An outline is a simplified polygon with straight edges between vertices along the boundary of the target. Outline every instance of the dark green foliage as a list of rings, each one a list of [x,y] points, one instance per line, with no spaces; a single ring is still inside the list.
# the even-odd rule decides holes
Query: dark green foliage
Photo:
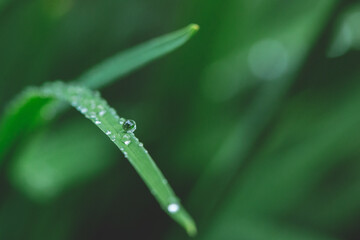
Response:
[[[58,79],[64,79],[86,85],[85,80],[94,72],[94,77],[87,87],[102,88],[102,95],[122,115],[136,120],[136,134],[144,143],[198,225],[198,234],[194,239],[297,240],[356,240],[359,235],[358,222],[360,218],[360,127],[360,70],[358,66],[360,55],[360,4],[356,1],[320,0],[264,0],[130,1],[96,0],[88,1],[66,0],[47,1],[43,0],[22,1],[9,0],[0,2],[0,109],[4,110],[14,96],[28,86]],[[103,135],[75,113],[44,99],[33,99],[21,109],[20,121],[15,123],[10,119],[0,129],[1,182],[0,187],[0,239],[12,240],[87,239],[188,239],[187,235],[158,208],[155,201],[128,163],[119,157],[119,153]],[[117,52],[196,21],[202,29],[186,46],[142,69],[143,63],[117,58]],[[100,75],[111,55],[119,68],[115,73]],[[133,56],[144,61],[162,56],[148,50],[145,56],[134,47]],[[61,114],[53,116],[35,110],[42,106],[55,106]],[[181,45],[189,39],[180,29],[177,44]],[[100,85],[98,77],[107,79]],[[119,81],[117,75],[126,77]]]

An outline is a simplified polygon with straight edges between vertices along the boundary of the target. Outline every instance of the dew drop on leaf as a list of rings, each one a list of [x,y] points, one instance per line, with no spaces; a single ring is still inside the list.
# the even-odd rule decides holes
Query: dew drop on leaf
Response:
[[[122,126],[126,120],[124,118],[120,118],[119,122]]]
[[[128,119],[128,120],[125,121],[122,126],[123,126],[124,131],[128,133],[133,133],[136,129],[136,122],[133,120]]]
[[[131,143],[130,136],[129,134],[124,134],[121,140],[125,145],[129,145]]]
[[[177,213],[175,212],[179,211],[180,208],[178,204],[174,203],[172,203],[168,205],[167,210],[171,213]]]
[[[105,115],[106,111],[107,110],[102,110],[99,112],[99,116],[101,116],[101,117]]]
[[[81,113],[85,114],[88,110],[87,108],[82,108],[80,109]]]
[[[116,139],[115,135],[111,135],[110,138],[112,142],[113,140],[113,143]]]

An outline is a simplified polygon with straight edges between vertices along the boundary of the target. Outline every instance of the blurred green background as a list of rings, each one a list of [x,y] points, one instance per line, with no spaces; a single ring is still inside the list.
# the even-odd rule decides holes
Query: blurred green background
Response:
[[[119,51],[195,22],[202,28],[184,47],[102,90],[102,94],[120,115],[137,120],[137,133],[197,223],[199,232],[195,239],[286,240],[360,240],[360,81],[360,5],[359,1],[313,0],[235,0],[159,1],[121,0],[0,0],[0,109],[1,113],[14,96],[28,86],[59,79],[70,81],[95,64]],[[128,162],[103,134],[73,110],[18,142],[6,157],[6,164],[0,168],[0,240],[120,239],[188,239],[187,234],[165,214]]]

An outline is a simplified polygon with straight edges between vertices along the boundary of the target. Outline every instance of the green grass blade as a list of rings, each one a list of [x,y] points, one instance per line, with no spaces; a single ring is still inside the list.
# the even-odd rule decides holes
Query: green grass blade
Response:
[[[155,59],[159,58],[180,47],[190,39],[192,35],[198,31],[199,26],[195,24],[191,24],[184,28],[174,32],[149,41],[126,51],[118,54],[108,59],[86,72],[77,79],[76,82],[87,87],[94,88],[100,88],[110,83],[117,78],[125,75],[141,67]]]
[[[22,95],[18,99],[11,107],[17,110],[12,111],[11,120],[17,122],[17,118],[25,116],[20,109],[25,109],[21,105],[28,105],[28,100],[34,101],[36,99],[43,102],[49,99],[55,99],[67,102],[89,119],[109,137],[123,153],[144,181],[154,196],[158,201],[161,207],[177,222],[185,228],[189,235],[196,235],[196,227],[194,222],[190,216],[182,206],[165,178],[152,159],[143,145],[136,137],[133,132],[124,128],[125,119],[121,118],[116,114],[115,110],[108,105],[106,101],[101,98],[98,92],[94,92],[85,88],[65,84],[61,82],[56,82],[47,84],[42,87],[29,89]],[[36,109],[36,105],[31,109]]]
[[[90,88],[99,88],[109,84],[116,79],[125,75],[158,58],[167,54],[181,46],[189,40],[194,33],[198,31],[199,26],[195,24],[190,24],[189,26],[174,32],[149,41],[126,51],[118,54],[108,59],[81,75],[75,82]],[[44,122],[50,119],[48,116],[44,119],[39,111],[46,115],[46,109],[40,107],[49,104],[51,114],[58,112],[53,109],[64,109],[64,105],[55,102],[49,103],[49,100],[35,98],[30,101],[31,96],[28,96],[28,102],[24,104],[14,104],[15,107],[5,113],[7,117],[6,119],[2,118],[0,125],[0,164],[3,159],[3,157],[9,149],[20,136]],[[18,113],[25,115],[22,117],[16,117],[13,121],[12,116],[17,116]],[[32,100],[37,103],[34,105],[32,104]],[[31,108],[35,105],[35,110]]]

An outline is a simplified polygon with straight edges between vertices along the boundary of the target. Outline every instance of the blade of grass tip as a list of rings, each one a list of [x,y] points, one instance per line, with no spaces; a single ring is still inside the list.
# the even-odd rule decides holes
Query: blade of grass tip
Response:
[[[126,51],[118,54],[108,59],[81,75],[75,82],[90,88],[100,88],[125,75],[145,65],[150,62],[167,54],[178,48],[187,42],[193,34],[197,32],[200,27],[196,24],[191,24],[184,28],[174,32],[154,39]],[[9,108],[12,110],[5,113],[6,118],[2,117],[0,124],[0,163],[8,150],[21,135],[40,124],[50,120],[58,113],[67,109],[67,105],[60,104],[56,101],[48,102],[43,100],[35,99],[36,105],[43,105],[43,109],[39,106],[34,106],[40,114],[35,114],[35,111],[31,109],[33,106],[33,102],[29,100],[26,104],[21,104],[15,103],[11,105],[22,107],[20,108]],[[17,122],[12,121],[13,118],[17,119]],[[24,117],[18,117],[19,114]],[[26,113],[31,112],[31,114]]]
[[[178,223],[183,226],[190,236],[194,236],[197,232],[195,223],[191,217],[184,208],[167,182],[167,181],[143,145],[134,134],[136,127],[136,123],[132,120],[126,120],[118,116],[113,108],[108,105],[106,101],[101,98],[99,92],[94,92],[86,88],[75,86],[65,84],[61,82],[47,83],[43,87],[35,88],[29,88],[20,98],[17,103],[26,105],[27,99],[55,99],[66,102],[75,108],[94,123],[99,128],[110,138],[125,156],[138,173],[159,203],[162,208]],[[15,108],[21,108],[21,106],[12,106]]]
[[[79,77],[75,82],[77,83],[93,89],[102,87],[110,83],[120,76],[123,76],[135,70],[156,59],[161,57],[185,44],[199,29],[198,24],[189,24],[187,27],[152,40],[118,54],[97,65]]]

